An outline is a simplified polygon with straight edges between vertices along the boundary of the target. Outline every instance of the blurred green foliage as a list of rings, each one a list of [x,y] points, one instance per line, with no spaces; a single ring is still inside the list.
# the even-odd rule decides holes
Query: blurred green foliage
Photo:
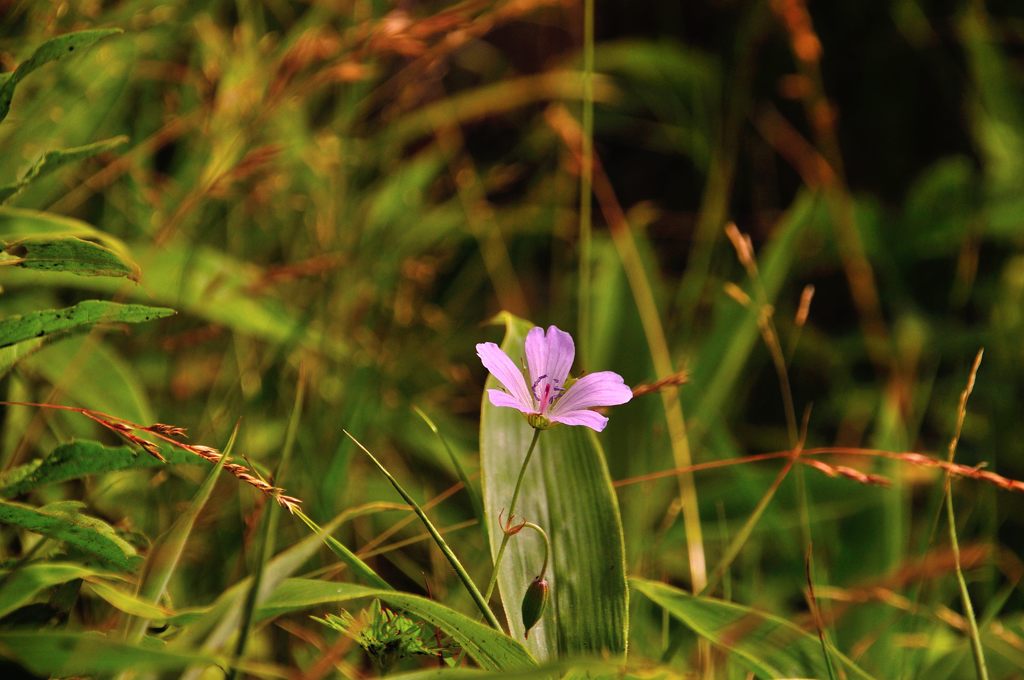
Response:
[[[1013,2],[818,2],[597,3],[594,53],[595,191],[590,323],[580,324],[579,156],[583,4],[572,0],[259,2],[14,2],[0,2],[0,240],[0,320],[98,304],[173,308],[179,314],[137,325],[89,322],[0,348],[2,399],[89,408],[145,425],[161,421],[188,428],[192,443],[220,447],[240,422],[234,449],[264,478],[278,468],[300,384],[306,389],[287,472],[273,480],[395,588],[441,602],[383,600],[431,626],[459,626],[479,665],[507,670],[526,654],[519,645],[455,614],[477,612],[446,562],[386,481],[341,432],[352,431],[423,505],[478,584],[490,577],[488,540],[461,479],[481,487],[478,431],[484,374],[472,346],[502,333],[485,322],[504,309],[542,325],[590,329],[574,371],[612,369],[636,386],[662,379],[654,314],[672,367],[689,377],[678,391],[692,462],[702,464],[793,446],[776,358],[765,339],[769,311],[793,397],[795,424],[805,445],[947,455],[971,361],[985,347],[955,460],[1024,480],[1024,420],[1024,10]],[[807,597],[810,574],[828,648],[876,677],[969,678],[973,665],[941,509],[944,477],[936,469],[866,454],[819,460],[887,478],[887,489],[796,465],[756,516],[784,462],[747,463],[693,473],[708,573],[750,529],[712,595],[737,604],[683,604],[694,574],[677,478],[635,479],[679,464],[670,438],[673,404],[650,392],[615,410],[601,441],[621,512],[627,573],[660,598],[630,592],[630,671],[732,677],[779,667],[785,645],[751,636],[727,653],[737,629],[699,630],[738,612],[802,627],[801,654],[818,634]],[[0,506],[0,653],[35,673],[181,672],[230,662],[241,606],[257,572],[268,594],[292,576],[344,581],[354,579],[302,524],[284,515],[273,527],[272,556],[260,550],[267,497],[223,473],[202,506],[196,493],[209,468],[124,458],[60,476],[67,444],[120,446],[116,434],[78,413],[11,404],[0,413],[0,481],[18,494]],[[953,481],[963,565],[992,677],[1011,677],[1024,667],[1022,569],[1024,497],[979,479]],[[372,664],[348,639],[309,620],[347,598],[323,595],[257,618],[240,672],[262,675],[299,668],[309,677],[369,674]],[[187,512],[196,512],[158,602],[136,597],[137,564]],[[753,240],[758,279],[751,279],[722,229],[731,220]],[[142,647],[94,631],[124,631],[132,617],[153,621],[161,611],[172,618],[145,631]],[[67,266],[33,268],[24,261],[41,239]],[[805,324],[797,320],[807,286],[814,290]],[[81,640],[96,642],[87,655],[64,657]],[[442,440],[413,411],[418,407],[434,422]],[[56,514],[75,519],[47,532]]]

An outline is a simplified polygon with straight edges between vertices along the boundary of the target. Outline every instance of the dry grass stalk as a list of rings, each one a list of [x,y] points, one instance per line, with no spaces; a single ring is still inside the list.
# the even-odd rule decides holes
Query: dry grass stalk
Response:
[[[811,303],[815,292],[815,288],[812,284],[807,284],[802,291],[798,307],[794,320],[794,325],[798,328],[802,328],[808,320]]]
[[[125,419],[89,409],[56,404],[0,401],[0,405],[9,406],[22,406],[75,412],[88,418],[105,428],[113,432],[130,444],[137,446],[161,462],[167,462],[156,443],[144,437],[149,435],[173,447],[197,456],[215,465],[221,464],[224,454],[213,447],[183,442],[179,439],[187,437],[186,428],[162,423],[157,423],[147,426],[137,424]],[[255,488],[262,493],[272,498],[280,505],[293,514],[298,510],[302,500],[286,494],[282,488],[274,486],[251,471],[248,467],[233,462],[229,459],[223,462],[224,469],[241,481]]]
[[[689,375],[688,371],[683,370],[658,380],[652,383],[639,385],[633,388],[633,396],[636,397],[656,392],[666,388],[678,386],[689,382]]]

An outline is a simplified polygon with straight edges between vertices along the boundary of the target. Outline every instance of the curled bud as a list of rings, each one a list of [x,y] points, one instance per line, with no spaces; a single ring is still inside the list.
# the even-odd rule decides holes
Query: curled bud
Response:
[[[537,623],[542,616],[547,604],[549,593],[549,582],[541,576],[537,576],[531,583],[527,589],[522,602],[522,618],[525,630],[525,637],[528,638],[529,632]]]

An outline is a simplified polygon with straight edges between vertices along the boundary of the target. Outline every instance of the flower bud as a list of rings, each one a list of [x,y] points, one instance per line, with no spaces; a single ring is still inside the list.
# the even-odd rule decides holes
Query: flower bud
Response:
[[[540,620],[546,607],[549,595],[549,584],[547,580],[538,575],[531,583],[527,589],[522,602],[522,618],[525,630],[525,637],[528,638],[529,632]]]

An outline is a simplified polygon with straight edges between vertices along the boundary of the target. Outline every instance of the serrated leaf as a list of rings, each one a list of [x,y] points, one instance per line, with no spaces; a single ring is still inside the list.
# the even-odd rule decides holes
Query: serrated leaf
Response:
[[[74,237],[62,237],[58,238],[28,238],[3,244],[4,259],[0,259],[0,265],[54,272],[65,272],[81,276],[99,276],[128,278],[137,281],[140,275],[137,267],[125,261],[113,251],[99,244]]]
[[[22,79],[43,65],[65,58],[94,44],[103,38],[122,33],[122,29],[96,29],[66,34],[50,39],[43,43],[5,79],[0,84],[0,122],[8,115],[15,90]]]
[[[101,520],[80,513],[81,504],[72,502],[55,503],[41,508],[0,500],[0,523],[8,524],[61,541],[93,556],[105,565],[123,571],[132,571],[142,562],[131,545],[119,537],[111,526]]]
[[[263,619],[315,606],[368,597],[375,597],[415,615],[427,623],[443,630],[471,657],[482,667],[488,670],[518,670],[536,665],[534,660],[522,645],[503,633],[478,622],[435,601],[406,593],[351,584],[309,579],[287,579],[258,608],[258,617]]]
[[[128,142],[128,136],[120,136],[77,147],[47,151],[27,170],[14,182],[0,187],[0,203],[5,202],[16,195],[35,180],[53,172],[66,165],[118,148]]]
[[[153,457],[128,446],[110,447],[94,441],[82,440],[57,446],[47,457],[0,473],[0,497],[12,498],[44,485],[62,482],[94,474],[100,474],[130,469],[160,467],[166,464],[206,464],[199,457],[169,446],[161,447],[161,453],[168,462],[163,463]]]
[[[173,309],[133,304],[125,304],[96,300],[87,300],[67,308],[34,312],[0,320],[0,348],[7,347],[26,340],[94,325],[98,323],[140,323],[170,316],[176,313]]]
[[[551,590],[551,604],[526,641],[527,646],[540,660],[576,655],[625,654],[628,624],[628,593],[626,584],[622,527],[617,501],[599,441],[589,428],[561,426],[540,433],[534,460],[527,470],[515,515],[546,528],[552,541],[551,569],[547,572]],[[507,506],[533,432],[519,411],[491,406],[485,396],[481,416],[481,450],[484,497],[492,555],[497,553],[503,534],[496,517]],[[543,558],[543,543],[525,531],[509,541],[499,572],[498,582],[510,629],[517,640],[526,638],[519,611],[526,590],[540,568]],[[523,342],[531,324],[506,314],[506,334],[502,347],[513,359],[523,356]],[[499,387],[492,376],[486,387]]]
[[[637,578],[630,578],[630,586],[661,607],[693,632],[732,654],[742,665],[761,678],[796,677],[827,678],[829,674],[818,637],[781,618],[742,605],[713,598],[696,596],[663,583]],[[836,650],[830,650],[830,657],[845,671],[846,677],[867,679],[872,678],[848,658]]]

